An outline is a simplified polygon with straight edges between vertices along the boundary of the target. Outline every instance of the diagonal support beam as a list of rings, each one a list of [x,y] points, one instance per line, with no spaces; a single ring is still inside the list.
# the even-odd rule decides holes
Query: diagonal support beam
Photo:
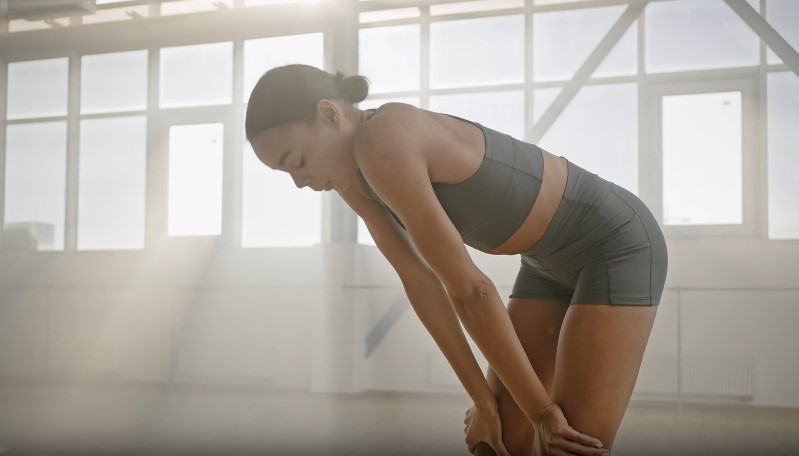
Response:
[[[573,78],[560,93],[538,121],[528,132],[527,140],[532,143],[538,143],[559,117],[581,88],[630,27],[643,11],[649,0],[642,0],[630,4],[624,12],[578,70]]]
[[[369,333],[365,339],[366,348],[365,359],[369,358],[372,353],[379,345],[409,306],[409,302],[406,295],[402,293],[388,309]]]
[[[738,15],[797,76],[799,76],[799,52],[795,49],[745,0],[724,0],[727,5]]]

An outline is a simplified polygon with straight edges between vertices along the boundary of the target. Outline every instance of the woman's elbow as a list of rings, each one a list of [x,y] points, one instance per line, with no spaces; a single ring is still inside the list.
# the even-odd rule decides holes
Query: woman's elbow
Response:
[[[489,302],[492,291],[494,288],[493,284],[487,277],[475,278],[477,279],[459,281],[455,284],[447,287],[447,290],[453,305],[459,307],[465,311],[479,307],[481,307]]]

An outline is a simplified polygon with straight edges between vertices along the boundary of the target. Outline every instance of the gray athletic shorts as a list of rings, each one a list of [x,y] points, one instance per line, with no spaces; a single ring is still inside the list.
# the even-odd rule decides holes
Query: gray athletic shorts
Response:
[[[659,305],[667,273],[668,257],[665,240],[657,221],[641,200],[628,191],[569,162],[567,184],[563,199],[542,239],[531,249],[521,255],[521,267],[513,287],[511,298],[545,298],[562,300],[582,304]]]

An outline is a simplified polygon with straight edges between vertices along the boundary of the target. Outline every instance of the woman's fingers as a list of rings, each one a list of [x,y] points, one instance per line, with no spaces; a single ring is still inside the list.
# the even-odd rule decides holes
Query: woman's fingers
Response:
[[[552,445],[571,454],[574,454],[582,456],[596,456],[607,455],[608,451],[602,448],[598,448],[594,446],[588,446],[575,441],[563,438],[556,443]]]
[[[572,441],[594,448],[602,448],[602,444],[598,439],[588,436],[577,431],[572,428],[570,428],[564,433],[566,438]]]

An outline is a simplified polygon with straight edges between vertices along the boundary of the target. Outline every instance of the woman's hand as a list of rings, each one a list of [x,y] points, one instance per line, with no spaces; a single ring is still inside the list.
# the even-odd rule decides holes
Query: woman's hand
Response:
[[[466,437],[465,441],[470,453],[475,454],[476,448],[482,442],[489,445],[497,456],[511,456],[502,441],[502,431],[498,408],[483,410],[473,406],[468,409],[464,420]],[[482,450],[481,453],[485,454]]]
[[[591,456],[606,455],[610,453],[603,448],[599,440],[580,433],[573,429],[568,423],[561,408],[556,402],[545,408],[540,416],[537,423],[532,423],[536,433],[536,439],[538,446],[538,455],[551,455],[570,454]]]

